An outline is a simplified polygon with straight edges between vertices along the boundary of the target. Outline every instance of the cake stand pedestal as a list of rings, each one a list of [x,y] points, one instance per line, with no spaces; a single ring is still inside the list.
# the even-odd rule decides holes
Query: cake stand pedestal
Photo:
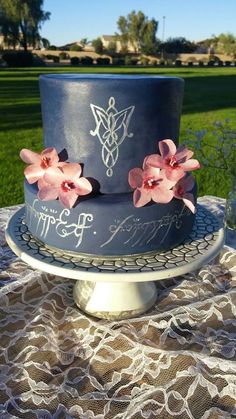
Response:
[[[31,235],[24,220],[25,209],[23,208],[16,212],[9,221],[6,233],[7,242],[13,251],[24,261],[34,268],[62,277],[75,279],[74,292],[75,303],[85,312],[95,317],[109,319],[121,319],[130,318],[145,312],[155,303],[157,296],[157,289],[154,281],[179,276],[198,269],[216,257],[224,243],[224,230],[214,215],[201,205],[199,205],[194,226],[192,233],[182,244],[169,251],[163,252],[151,252],[142,254],[112,257],[105,257],[74,253],[66,253],[61,250],[48,247]]]

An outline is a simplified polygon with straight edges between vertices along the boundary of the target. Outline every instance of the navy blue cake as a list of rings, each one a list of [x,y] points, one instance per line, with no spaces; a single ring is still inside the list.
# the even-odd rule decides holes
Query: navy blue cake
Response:
[[[65,154],[68,161],[81,163],[83,177],[88,178],[93,186],[93,191],[87,195],[80,197],[72,208],[65,208],[58,199],[40,200],[37,183],[25,181],[26,223],[32,234],[49,246],[71,252],[107,256],[129,255],[170,249],[183,241],[192,230],[195,214],[185,204],[187,199],[179,199],[178,191],[182,191],[180,184],[169,203],[151,200],[142,206],[134,205],[132,184],[129,180],[129,173],[135,168],[144,168],[145,157],[158,153],[158,142],[171,138],[177,148],[178,144],[179,130],[184,84],[183,80],[175,77],[143,76],[59,74],[40,76],[40,85],[45,148],[55,148],[58,153]],[[156,184],[152,177],[144,182],[144,188],[155,188]],[[187,192],[186,198],[191,193],[196,202],[196,187],[194,183]],[[168,160],[171,168],[177,165],[175,157]]]

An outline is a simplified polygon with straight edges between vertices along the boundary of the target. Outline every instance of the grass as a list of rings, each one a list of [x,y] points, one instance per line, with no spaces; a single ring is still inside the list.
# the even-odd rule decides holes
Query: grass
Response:
[[[39,152],[43,147],[42,137],[43,137],[38,81],[39,74],[72,72],[87,73],[102,73],[151,74],[174,75],[185,79],[185,92],[180,131],[181,142],[187,137],[186,130],[191,129],[195,131],[202,129],[213,130],[213,121],[229,118],[234,122],[236,113],[236,68],[170,68],[96,67],[83,68],[75,67],[47,67],[45,68],[13,69],[0,69],[0,171],[1,175],[0,202],[1,207],[23,202],[23,173],[24,165],[19,158],[19,153],[22,148],[28,148]],[[223,173],[203,169],[196,175],[199,188],[199,195],[212,194],[225,197],[230,187],[230,178]]]

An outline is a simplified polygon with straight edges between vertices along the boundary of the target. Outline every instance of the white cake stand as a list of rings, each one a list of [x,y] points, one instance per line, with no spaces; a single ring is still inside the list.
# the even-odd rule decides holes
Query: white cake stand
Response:
[[[154,281],[179,276],[198,269],[211,260],[218,254],[224,242],[224,229],[220,226],[216,216],[199,204],[194,227],[192,233],[182,244],[167,252],[153,252],[136,255],[113,257],[103,257],[92,255],[73,253],[66,253],[61,250],[49,248],[31,235],[24,220],[25,208],[20,209],[13,215],[8,224],[6,234],[7,241],[12,250],[24,261],[33,267],[52,274],[77,280],[74,286],[74,299],[77,305],[85,312],[96,317],[108,319],[121,319],[133,317],[146,311],[155,303],[157,296],[157,289]]]

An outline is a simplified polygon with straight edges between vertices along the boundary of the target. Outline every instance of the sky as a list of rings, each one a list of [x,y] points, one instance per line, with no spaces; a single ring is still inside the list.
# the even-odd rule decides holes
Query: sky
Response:
[[[205,39],[221,33],[232,33],[236,36],[236,26],[235,22],[236,14],[236,0],[44,0],[43,10],[51,12],[50,20],[44,23],[41,30],[41,35],[49,40],[51,44],[59,46],[86,38],[90,41],[102,35],[111,35],[118,31],[117,22],[119,16],[126,16],[133,10],[137,11],[141,10],[149,19],[153,18],[159,22],[157,37],[162,40],[171,37],[184,37],[191,41],[197,41]]]

